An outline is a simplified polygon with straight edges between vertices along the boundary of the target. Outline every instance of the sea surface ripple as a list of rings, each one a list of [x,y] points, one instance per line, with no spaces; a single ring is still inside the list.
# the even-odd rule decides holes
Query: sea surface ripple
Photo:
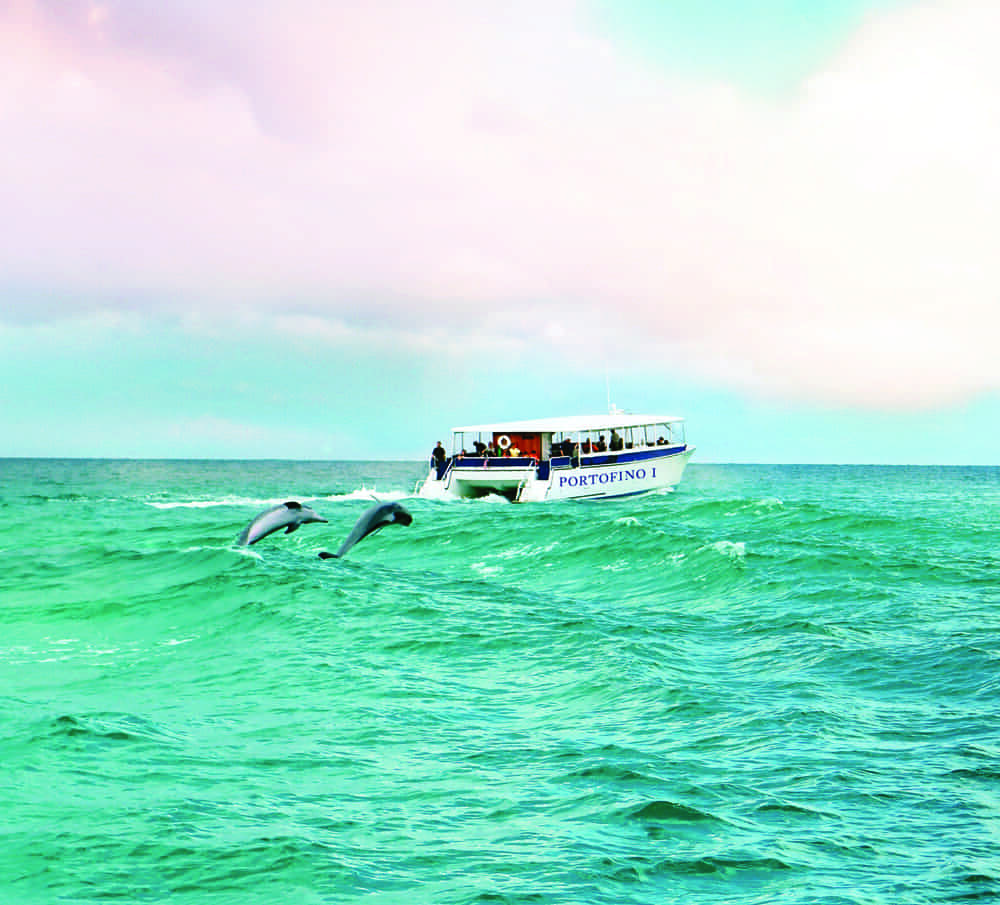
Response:
[[[618,501],[511,505],[497,499],[442,504],[411,497],[422,468],[414,463],[0,460],[0,805],[0,902],[334,903],[919,903],[1000,900],[1000,468],[692,465],[676,492]],[[234,538],[255,513],[287,499],[301,499],[330,520],[239,549]],[[375,498],[403,500],[415,521],[366,538],[344,560],[325,560]]]

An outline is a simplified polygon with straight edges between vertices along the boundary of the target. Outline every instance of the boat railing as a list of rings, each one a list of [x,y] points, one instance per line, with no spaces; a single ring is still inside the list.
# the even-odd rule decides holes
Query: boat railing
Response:
[[[582,452],[577,456],[555,456],[550,460],[552,468],[609,465],[639,461],[663,457],[680,453],[687,448],[685,444],[665,444],[663,445],[646,445],[613,451],[600,451]]]
[[[613,452],[594,453],[584,456],[584,465],[599,465],[624,463],[654,459],[683,452],[687,447],[682,444],[675,445],[664,445],[644,447],[639,449],[629,449]]]
[[[534,467],[537,463],[535,457],[489,457],[466,456],[462,457],[454,457],[451,461],[451,467],[470,468],[523,468]]]
[[[453,456],[439,464],[431,457],[431,464],[437,480],[445,480],[449,472],[456,468],[467,469],[495,469],[538,468],[537,478],[544,481],[548,479],[551,470],[558,469],[620,464],[674,455],[684,452],[687,448],[686,443],[626,445],[622,450],[597,452],[593,450],[589,452],[579,450],[571,456],[557,455],[540,461],[531,456],[508,457],[500,456]]]

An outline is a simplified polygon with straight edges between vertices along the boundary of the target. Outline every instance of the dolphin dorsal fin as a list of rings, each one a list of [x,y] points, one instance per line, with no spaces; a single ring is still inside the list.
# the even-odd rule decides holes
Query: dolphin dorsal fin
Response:
[[[301,509],[302,507],[301,503],[294,501],[288,501],[284,503],[284,507],[291,509]]]

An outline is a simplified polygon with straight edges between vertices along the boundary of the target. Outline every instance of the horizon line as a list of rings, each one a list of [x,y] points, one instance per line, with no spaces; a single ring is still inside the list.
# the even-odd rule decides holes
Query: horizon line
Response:
[[[289,458],[278,456],[253,456],[243,457],[221,456],[193,456],[173,457],[169,456],[97,455],[0,455],[0,461],[53,461],[186,462],[275,462],[298,463],[376,463],[425,464],[429,456],[414,458],[347,458],[337,459],[315,458]],[[692,460],[687,467],[703,465],[719,466],[850,467],[976,468],[1000,468],[1000,463],[967,462],[963,463],[873,462],[849,461],[841,462],[793,461],[760,461],[752,460],[740,461]]]

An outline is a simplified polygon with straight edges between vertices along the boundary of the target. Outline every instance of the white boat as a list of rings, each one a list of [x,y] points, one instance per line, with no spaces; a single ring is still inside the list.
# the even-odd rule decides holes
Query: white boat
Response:
[[[443,448],[431,457],[429,476],[418,485],[418,496],[435,499],[467,498],[500,495],[514,502],[536,502],[559,499],[594,499],[630,496],[674,487],[680,480],[685,467],[695,449],[685,444],[684,419],[675,416],[628,414],[613,410],[610,414],[554,418],[453,427],[451,455]]]

